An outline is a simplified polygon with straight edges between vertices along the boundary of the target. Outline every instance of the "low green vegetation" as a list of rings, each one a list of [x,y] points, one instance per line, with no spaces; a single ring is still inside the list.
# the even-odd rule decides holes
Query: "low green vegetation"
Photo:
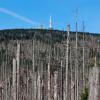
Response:
[[[81,95],[81,100],[88,100],[88,96],[89,94],[88,89],[89,88],[85,87]]]

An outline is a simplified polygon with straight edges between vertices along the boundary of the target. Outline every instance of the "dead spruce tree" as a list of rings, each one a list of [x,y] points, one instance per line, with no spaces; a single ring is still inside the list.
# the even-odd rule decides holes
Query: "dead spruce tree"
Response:
[[[17,65],[17,100],[19,100],[19,86],[20,88],[19,83],[19,76],[20,64],[20,44],[18,42],[17,47],[17,53],[16,57]]]
[[[67,38],[66,51],[66,56],[65,54],[66,58],[65,56],[66,60],[66,100],[70,100],[68,98],[68,72],[69,68],[68,70],[69,64],[69,42],[70,30],[70,25],[68,25],[67,28]]]
[[[13,81],[12,90],[13,94],[12,97],[13,95],[13,100],[16,100],[17,93],[16,92],[16,59],[13,59],[13,77],[12,75],[13,79],[12,77]]]

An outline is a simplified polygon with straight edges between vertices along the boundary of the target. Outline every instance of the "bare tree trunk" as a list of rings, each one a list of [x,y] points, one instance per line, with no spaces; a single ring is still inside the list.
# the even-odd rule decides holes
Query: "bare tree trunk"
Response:
[[[2,89],[0,89],[1,95],[1,100],[3,100],[2,93]]]
[[[64,92],[63,89],[64,91],[63,86],[63,63],[61,59],[61,80],[62,78],[61,83],[61,89],[62,87],[61,92],[62,90],[61,94],[62,92],[62,98],[61,96],[62,99],[60,100],[63,100],[64,97],[63,92]]]
[[[42,100],[43,96],[43,92],[45,91],[42,90],[43,84],[43,61],[41,61],[41,66],[40,70],[41,68],[40,80],[40,100]]]
[[[78,100],[79,95],[78,88],[78,36],[77,38],[78,33],[77,26],[77,21],[76,23],[76,52],[75,65],[75,100]]]
[[[90,73],[89,82],[89,88],[90,86],[89,95],[89,100],[100,100],[100,68],[98,67],[93,67],[93,68]]]
[[[13,88],[13,84],[11,89],[10,78],[10,76],[8,79],[8,85],[9,83],[8,88],[8,100],[14,100],[13,97],[12,92],[10,91],[14,90]],[[13,75],[12,77],[12,82],[13,80]],[[16,76],[16,71],[15,74]],[[15,84],[16,86],[16,81]],[[9,74],[7,75],[9,76]],[[17,91],[15,91],[15,92],[16,92]]]
[[[16,92],[16,59],[13,59],[13,92],[12,90],[13,96],[13,100],[16,100],[17,93]]]
[[[28,62],[27,64],[27,78],[26,82],[27,86],[26,85],[27,90],[26,88],[27,95],[27,99],[29,99],[29,90],[28,92],[29,88],[29,83],[28,82],[29,78],[28,69]]]
[[[48,63],[48,100],[52,100],[50,98],[50,63]]]
[[[20,44],[18,42],[17,47],[17,53],[16,57],[17,65],[17,100],[19,100],[19,69],[20,65],[19,67],[20,63]]]
[[[57,95],[57,79],[58,73],[57,70],[54,74],[54,100],[58,100]]]
[[[66,100],[68,100],[68,73],[69,61],[69,40],[70,30],[70,26],[68,25],[67,29],[68,27],[67,31],[68,29],[67,34],[67,38],[66,51]]]
[[[32,52],[33,56],[32,63],[33,63],[33,67],[32,72],[33,72],[32,79],[32,100],[36,100],[37,87],[36,84],[36,79],[35,66],[35,56],[34,51],[35,53],[35,47],[34,49],[35,43],[34,44],[35,40],[33,38],[33,54]]]
[[[6,100],[8,100],[8,84],[7,86],[8,82],[8,77],[6,77],[6,79],[5,86],[6,84],[5,89],[5,96],[6,94],[5,99]]]
[[[5,90],[6,94],[5,92],[6,96],[5,99],[8,100],[8,80],[7,71],[8,61],[7,52],[8,54],[7,50],[8,52],[8,48],[6,44],[7,49],[6,47],[6,56],[5,69],[5,75],[6,85]]]
[[[71,49],[73,48],[70,46],[70,68],[71,72],[70,71],[71,75],[71,100],[75,100],[75,83],[73,77],[73,73],[74,69],[73,71],[72,60],[72,54],[71,53],[72,53]]]
[[[41,94],[40,89],[40,74],[38,70],[38,75],[37,84],[38,88],[37,86],[38,90],[38,100],[41,100],[41,97],[40,92]]]
[[[85,87],[85,56],[84,58],[85,54],[85,49],[84,45],[85,47],[84,40],[84,28],[83,31],[83,87]],[[83,25],[83,27],[84,27],[84,26]]]

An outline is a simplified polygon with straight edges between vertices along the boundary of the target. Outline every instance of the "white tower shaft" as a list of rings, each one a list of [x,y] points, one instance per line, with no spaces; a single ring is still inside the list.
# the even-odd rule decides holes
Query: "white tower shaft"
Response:
[[[52,17],[50,15],[50,30],[52,27]]]

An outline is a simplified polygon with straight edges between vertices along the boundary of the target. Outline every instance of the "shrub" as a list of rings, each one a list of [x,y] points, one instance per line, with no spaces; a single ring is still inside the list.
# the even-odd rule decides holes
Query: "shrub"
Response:
[[[85,87],[81,95],[81,100],[88,100],[88,96],[89,92],[88,94],[88,89],[89,88]]]

